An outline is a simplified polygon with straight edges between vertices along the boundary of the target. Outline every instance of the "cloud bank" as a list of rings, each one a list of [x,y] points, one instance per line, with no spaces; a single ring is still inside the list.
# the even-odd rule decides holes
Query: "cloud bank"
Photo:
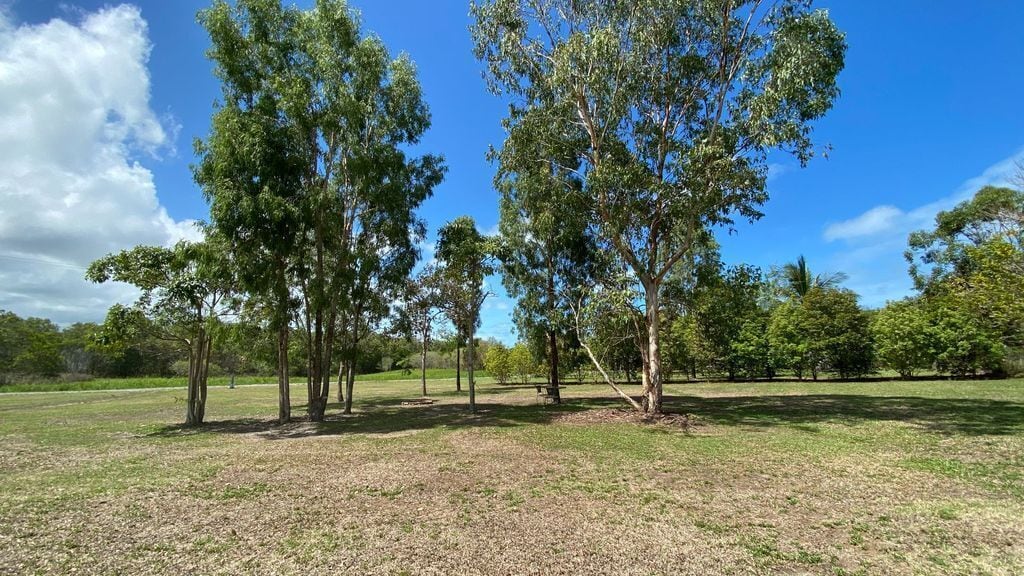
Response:
[[[150,108],[150,78],[147,64],[151,48],[146,23],[136,7],[120,6],[85,15],[78,24],[56,19],[42,25],[15,25],[0,12],[0,158],[0,307],[22,315],[48,317],[60,323],[100,319],[111,302],[130,300],[134,291],[125,286],[93,286],[82,279],[84,269],[91,261],[107,253],[141,244],[168,245],[182,239],[199,237],[192,221],[175,222],[159,203],[152,174],[137,158],[155,160],[160,152],[173,149],[173,133]]]
[[[899,299],[911,293],[911,282],[907,273],[907,265],[902,255],[907,246],[907,238],[911,232],[933,227],[935,216],[941,211],[947,210],[970,198],[984,186],[1005,186],[1010,184],[1018,162],[1024,162],[1024,148],[1015,154],[989,167],[980,174],[966,181],[950,194],[930,203],[905,210],[889,204],[876,206],[855,217],[826,225],[822,237],[828,243],[841,242],[843,248],[833,259],[833,266],[848,273],[851,279],[846,285],[861,294],[864,304],[874,307],[884,305],[887,300]]]

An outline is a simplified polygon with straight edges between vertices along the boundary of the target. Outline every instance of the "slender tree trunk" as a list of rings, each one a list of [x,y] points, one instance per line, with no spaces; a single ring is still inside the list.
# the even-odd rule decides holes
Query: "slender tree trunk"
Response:
[[[467,369],[469,384],[469,400],[471,413],[476,411],[475,396],[474,358],[475,352],[475,347],[474,336],[475,330],[470,329],[469,336],[467,343]]]
[[[320,406],[322,379],[324,333],[323,332],[323,312],[319,308],[314,312],[312,341],[307,382],[307,412],[310,420],[315,422],[323,420],[323,411]]]
[[[428,341],[425,333],[420,335],[422,339],[421,350],[421,388],[422,396],[427,397],[426,372],[426,363],[428,348]]]
[[[558,352],[557,333],[552,327],[548,332],[549,358],[549,395],[555,403],[560,403],[559,357]],[[555,273],[553,259],[549,254],[547,261],[548,266],[547,285],[547,307],[550,313],[554,313],[556,305],[556,294],[554,280]]]
[[[279,406],[279,423],[284,424],[290,422],[290,393],[288,351],[289,327],[286,322],[278,329],[278,370]]]
[[[311,350],[309,356],[309,371],[307,381],[307,410],[310,420],[316,422],[322,421],[324,416],[323,397],[325,346],[325,303],[328,299],[325,272],[324,256],[325,252],[323,226],[324,215],[319,206],[314,215],[314,278],[311,284],[313,298],[307,298],[307,318],[309,306],[313,307],[311,341]]]
[[[338,402],[343,403],[345,398],[344,387],[343,383],[345,382],[346,368],[346,363],[343,358],[339,363],[339,368],[337,380],[338,384]]]
[[[185,424],[188,426],[196,426],[200,424],[197,413],[199,369],[199,365],[200,345],[198,344],[199,338],[197,338],[192,342],[189,358],[189,366]]]
[[[662,409],[663,388],[660,349],[660,317],[658,287],[658,282],[650,281],[645,287],[645,301],[647,309],[647,353],[645,374],[649,381],[645,383],[644,406],[646,412],[653,414],[659,414]]]
[[[459,337],[460,336],[456,335],[456,391],[461,393],[461,349]]]
[[[207,399],[208,385],[208,374],[212,348],[212,336],[206,333],[205,338],[205,348],[204,359],[201,368],[201,376],[199,382],[199,394],[198,421],[201,425],[205,420],[205,408]]]
[[[353,391],[354,387],[355,369],[355,351],[353,351],[347,367],[348,368],[346,378],[346,394],[344,404],[344,414],[351,414],[352,410]]]
[[[550,349],[549,353],[550,373],[550,395],[555,403],[560,403],[560,387],[559,362],[559,356],[557,338],[557,333],[553,330],[549,330],[548,336]]]

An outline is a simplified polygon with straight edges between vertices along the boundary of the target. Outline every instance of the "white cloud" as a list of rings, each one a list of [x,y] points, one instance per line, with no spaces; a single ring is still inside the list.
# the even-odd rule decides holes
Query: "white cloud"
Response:
[[[904,216],[903,212],[894,206],[882,205],[871,209],[856,218],[829,225],[826,229],[824,234],[825,240],[829,242],[840,239],[848,239],[866,236],[872,236],[888,230]]]
[[[139,155],[150,158],[173,148],[174,126],[167,127],[150,107],[150,80],[147,65],[151,47],[146,24],[136,7],[122,6],[87,14],[76,24],[58,19],[37,26],[15,25],[0,11],[0,157],[0,308],[65,322],[100,318],[112,301],[130,299],[132,292],[127,286],[92,286],[81,278],[85,265],[104,254],[139,244],[168,245],[181,238],[196,239],[199,234],[191,221],[177,222],[160,206],[151,172],[134,158]]]
[[[769,163],[767,169],[767,173],[766,178],[767,182],[772,182],[793,170],[790,164],[776,163]]]
[[[937,200],[907,210],[887,204],[874,207],[858,216],[844,221],[828,225],[822,234],[827,242],[842,240],[844,248],[832,256],[831,267],[846,272],[850,278],[846,285],[861,294],[863,304],[873,307],[882,306],[887,301],[901,298],[911,293],[912,287],[903,253],[907,246],[908,235],[913,231],[933,227],[936,214],[970,198],[984,186],[1008,185],[1014,174],[1016,163],[1024,159],[1024,148],[1012,156],[992,165],[980,174],[965,181],[951,193]]]
[[[979,175],[969,179],[963,183],[951,194],[934,201],[906,211],[891,205],[882,205],[872,208],[858,216],[841,222],[829,224],[823,234],[825,241],[846,240],[872,241],[882,237],[905,236],[915,230],[932,226],[936,215],[941,211],[950,209],[959,203],[970,198],[980,189],[986,186],[1004,186],[1009,185],[1019,162],[1024,162],[1024,148],[1015,154],[989,167]]]

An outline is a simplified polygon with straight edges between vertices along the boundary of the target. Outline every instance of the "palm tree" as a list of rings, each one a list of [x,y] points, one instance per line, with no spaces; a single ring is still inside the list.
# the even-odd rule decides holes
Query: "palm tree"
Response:
[[[781,277],[784,288],[798,299],[801,299],[814,288],[828,289],[835,288],[848,279],[846,273],[839,272],[827,275],[813,275],[807,265],[805,258],[801,254],[795,263],[788,263],[782,268]]]

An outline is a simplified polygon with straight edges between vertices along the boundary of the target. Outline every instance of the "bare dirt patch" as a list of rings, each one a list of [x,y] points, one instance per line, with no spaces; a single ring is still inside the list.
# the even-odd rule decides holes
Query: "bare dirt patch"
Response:
[[[689,431],[709,426],[696,415],[687,413],[663,413],[655,415],[643,414],[631,409],[623,408],[606,408],[562,413],[553,417],[553,421],[559,423],[585,425],[619,423],[650,425],[685,431]]]

